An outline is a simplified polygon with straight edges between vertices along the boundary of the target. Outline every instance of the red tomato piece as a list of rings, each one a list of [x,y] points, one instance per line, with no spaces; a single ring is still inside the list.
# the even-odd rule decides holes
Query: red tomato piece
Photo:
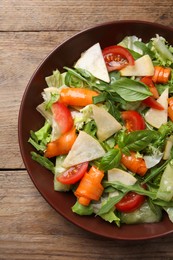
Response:
[[[55,102],[52,106],[52,108],[53,116],[55,120],[58,124],[60,128],[61,132],[61,134],[63,134],[69,131],[73,126],[73,119],[70,111],[67,107],[67,106],[60,102]]]
[[[86,172],[88,168],[88,162],[84,162],[84,163],[79,164],[75,166],[70,167],[69,169],[65,171],[62,175],[57,178],[58,181],[64,184],[73,184],[77,182],[83,177]]]
[[[128,65],[134,65],[134,59],[130,52],[125,48],[124,47],[115,45],[116,46],[111,46],[107,47],[102,51],[103,55],[108,71],[111,72],[109,71],[119,70],[127,66]]]
[[[159,94],[157,89],[152,80],[152,77],[147,76],[143,77],[140,81],[142,82],[149,87],[149,89],[153,95],[153,97],[157,99],[158,97],[159,99]]]
[[[159,103],[152,97],[148,97],[148,98],[142,101],[142,104],[143,102],[146,106],[159,110],[164,110],[163,106]]]
[[[145,196],[143,195],[138,194],[134,192],[128,192],[115,206],[118,211],[126,213],[132,212],[139,208],[144,202],[145,200]]]
[[[141,114],[140,115],[137,111],[133,110],[129,110],[127,111],[123,111],[121,115],[122,115],[122,117],[125,122],[125,126],[129,132],[139,130],[144,130],[145,128],[145,123],[144,119]]]

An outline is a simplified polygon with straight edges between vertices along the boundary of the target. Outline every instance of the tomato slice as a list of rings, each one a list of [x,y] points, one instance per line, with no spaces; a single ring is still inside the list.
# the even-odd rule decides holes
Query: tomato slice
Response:
[[[88,168],[88,164],[89,164],[88,162],[84,162],[84,163],[79,164],[75,166],[70,167],[69,169],[65,171],[62,175],[57,178],[58,181],[64,184],[74,184],[80,180],[84,175],[86,172]]]
[[[151,77],[147,76],[144,77],[140,79],[142,80],[139,80],[149,87],[149,89],[153,95],[153,97],[157,99],[158,97],[159,99],[159,94],[157,89],[153,82]]]
[[[67,107],[67,106],[62,103],[58,101],[58,102],[53,103],[52,108],[53,116],[55,120],[58,124],[60,128],[61,134],[63,134],[69,131],[73,126],[73,119],[70,111]]]
[[[139,130],[144,130],[145,128],[145,122],[141,114],[140,115],[137,111],[133,110],[127,110],[129,111],[124,111],[121,113],[122,117],[125,122],[125,126],[129,132]]]
[[[148,98],[142,101],[142,104],[143,102],[146,106],[159,110],[164,110],[163,106],[159,103],[152,97],[148,97]]]
[[[124,47],[115,45],[116,46],[111,46],[107,47],[102,51],[103,55],[108,71],[111,72],[109,71],[119,70],[127,66],[128,65],[134,65],[134,59],[130,52],[125,48]]]
[[[134,192],[128,192],[115,206],[118,211],[126,213],[132,212],[139,208],[144,202],[145,200],[145,196],[143,195],[138,194]]]

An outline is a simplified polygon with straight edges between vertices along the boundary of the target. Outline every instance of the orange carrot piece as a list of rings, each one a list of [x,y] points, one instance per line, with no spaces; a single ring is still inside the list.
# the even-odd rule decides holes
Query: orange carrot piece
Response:
[[[153,82],[156,83],[163,83],[163,84],[167,83],[170,77],[171,73],[171,68],[166,68],[159,66],[155,66],[154,70],[154,74],[152,78]]]
[[[168,116],[171,120],[172,122],[173,120],[173,107],[169,106],[168,109]]]
[[[173,120],[173,97],[169,98],[168,99],[168,116],[171,120],[172,122]]]
[[[47,144],[47,148],[45,152],[45,157],[49,158],[60,155],[67,154],[70,150],[77,137],[76,130],[77,129],[73,128],[68,132],[66,133],[61,136],[57,140],[50,142]]]
[[[133,172],[140,175],[140,176],[144,176],[146,173],[148,169],[147,168],[145,162],[143,158],[138,158],[136,157],[136,153],[134,152],[130,152],[130,155],[127,155],[123,154],[121,159],[121,163],[128,169]]]
[[[89,89],[83,88],[63,88],[60,93],[60,97],[59,101],[67,105],[74,106],[85,106],[93,103],[93,101],[92,99],[94,96],[98,96],[98,93],[95,91]]]
[[[89,204],[91,200],[96,200],[97,202],[100,198],[104,189],[101,183],[101,181],[104,175],[104,173],[94,166],[92,166],[89,171],[89,172],[85,174],[83,178],[81,180],[78,187],[74,193],[77,198],[79,203],[85,206],[89,205]]]
[[[173,107],[173,97],[169,97],[171,98],[168,98],[168,105],[172,107]]]

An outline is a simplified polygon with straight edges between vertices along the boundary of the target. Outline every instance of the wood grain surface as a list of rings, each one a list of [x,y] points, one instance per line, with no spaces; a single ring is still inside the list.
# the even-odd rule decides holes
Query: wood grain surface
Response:
[[[60,43],[81,30],[101,23],[116,20],[142,20],[160,23],[166,25],[173,26],[173,0],[162,1],[150,0],[143,1],[137,0],[122,1],[108,0],[42,0],[0,0],[0,106],[0,222],[0,260],[16,260],[75,259],[173,259],[173,235],[147,241],[126,242],[122,241],[115,241],[95,236],[75,226],[56,213],[39,194],[29,177],[22,161],[19,149],[17,128],[18,122],[18,116],[21,99],[31,75],[43,59]]]

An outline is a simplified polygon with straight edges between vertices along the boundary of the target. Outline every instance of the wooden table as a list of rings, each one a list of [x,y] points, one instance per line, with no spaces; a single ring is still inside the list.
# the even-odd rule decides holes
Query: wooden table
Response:
[[[44,57],[60,43],[81,30],[101,23],[116,20],[140,19],[160,23],[166,25],[173,26],[173,18],[172,14],[173,6],[173,0],[149,0],[143,1],[135,0],[33,0],[0,0],[0,7],[0,153],[0,260],[20,259],[37,260],[52,259],[136,259],[173,259],[173,234],[162,238],[145,241],[128,242],[124,241],[114,241],[95,236],[71,224],[52,209],[40,195],[32,183],[22,162],[18,144],[17,123],[20,104],[24,90],[33,72]]]

